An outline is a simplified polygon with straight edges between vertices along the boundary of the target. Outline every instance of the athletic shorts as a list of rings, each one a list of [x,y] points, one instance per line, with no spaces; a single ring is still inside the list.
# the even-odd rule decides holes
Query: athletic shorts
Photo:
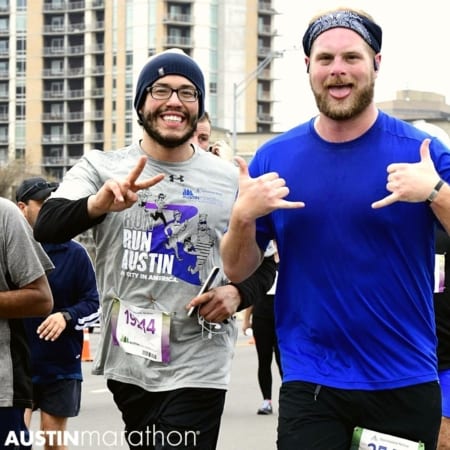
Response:
[[[122,414],[125,425],[125,433],[131,450],[136,449],[136,444],[140,441],[139,449],[152,450],[184,449],[195,450],[216,450],[221,418],[225,401],[226,390],[203,388],[186,388],[160,392],[149,392],[137,386],[108,379],[107,386],[113,394],[114,400]]]
[[[30,442],[29,432],[24,422],[24,408],[14,407],[0,407],[0,449],[6,449],[10,448],[16,450],[32,449],[31,445],[24,445]],[[15,446],[16,442],[20,444],[19,447]],[[6,441],[10,444],[5,446]]]
[[[37,383],[33,384],[33,410],[39,409],[44,412],[53,416],[62,417],[74,417],[79,414],[81,399],[81,380],[73,379],[65,379],[49,383]]]
[[[349,450],[353,429],[357,426],[415,441],[422,441],[427,449],[435,449],[441,421],[441,393],[438,381],[434,381],[395,389],[371,391],[337,389],[306,382],[287,382],[282,385],[279,398],[278,439],[278,450],[321,450],[326,449]]]
[[[450,418],[450,369],[446,369],[438,372],[440,382],[442,399],[442,416],[445,417]]]

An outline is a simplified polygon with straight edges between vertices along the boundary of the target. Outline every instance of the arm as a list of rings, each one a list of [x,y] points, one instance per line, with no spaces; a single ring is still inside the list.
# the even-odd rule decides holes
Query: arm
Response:
[[[256,299],[265,295],[274,282],[276,274],[276,263],[273,256],[264,259],[256,271],[248,278],[239,284],[231,283],[224,286],[220,286],[192,299],[187,308],[200,305],[200,314],[207,320],[213,322],[221,322],[227,319],[238,311],[246,308],[254,303]]]
[[[224,267],[224,271],[231,281],[237,283],[241,282],[253,274],[261,263],[263,255],[262,251],[257,244],[255,236],[256,225],[254,221],[241,220],[239,216],[238,205],[236,204],[233,211],[228,229],[223,238],[221,244],[220,249]]]
[[[84,247],[80,244],[71,240],[68,244],[68,249],[65,255],[56,257],[54,265],[58,265],[58,258],[64,258],[66,264],[59,267],[64,267],[64,273],[62,273],[60,278],[65,280],[59,285],[53,284],[52,287],[56,305],[56,312],[48,316],[40,325],[37,330],[41,338],[53,340],[57,339],[66,328],[71,333],[75,330],[82,330],[98,320],[99,316],[99,297],[94,269],[90,258]],[[62,286],[70,288],[70,296],[65,291],[61,291]]]
[[[450,234],[450,187],[446,182],[439,191],[436,197],[432,202],[430,206],[435,215],[442,225],[448,234]]]
[[[94,218],[89,217],[87,207],[88,197],[75,200],[70,200],[62,198],[50,198],[43,204],[34,227],[34,236],[37,241],[43,242],[62,243],[67,241],[90,228],[102,222],[107,215],[104,215]]]
[[[264,297],[275,281],[277,264],[273,255],[269,257],[265,257],[254,273],[240,283],[232,283],[232,285],[236,287],[240,295],[240,303],[236,311],[240,311],[254,304],[259,299]]]
[[[47,277],[43,275],[32,282],[20,288],[6,291],[0,292],[0,317],[8,319],[13,318],[19,318],[45,316],[50,313],[53,307],[53,297],[48,282]]]
[[[138,199],[136,192],[154,185],[164,178],[164,174],[159,174],[147,180],[136,182],[146,165],[147,157],[142,156],[128,175],[125,180],[120,181],[111,179],[106,181],[96,194],[77,200],[70,200],[58,198],[52,198],[46,201],[40,211],[34,230],[35,239],[41,242],[63,243],[104,220],[107,213],[122,211],[132,206]]]
[[[78,256],[77,269],[76,295],[77,301],[71,306],[63,309],[70,314],[72,319],[70,326],[77,330],[81,330],[89,326],[98,321],[100,315],[99,302],[99,293],[97,287],[96,275],[90,258],[87,252],[84,248],[78,247]]]

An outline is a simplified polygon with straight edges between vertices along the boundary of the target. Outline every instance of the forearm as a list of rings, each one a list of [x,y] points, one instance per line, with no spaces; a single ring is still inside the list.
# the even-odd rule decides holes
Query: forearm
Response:
[[[261,250],[256,242],[255,235],[256,227],[255,222],[246,222],[240,221],[232,216],[229,228],[223,238],[221,244],[221,254],[225,273],[232,282],[238,283],[249,277],[260,265],[263,255]]]
[[[33,282],[19,289],[0,292],[0,318],[20,318],[45,316],[50,313],[53,307],[53,297],[48,282],[47,277],[44,275]]]
[[[88,197],[75,200],[71,200],[60,198],[49,199],[43,205],[39,213],[34,229],[34,237],[40,242],[45,242],[60,243],[65,242],[101,222],[105,217],[105,215],[95,218],[90,218],[87,208]]]
[[[449,235],[450,233],[450,188],[449,184],[445,183],[435,198],[430,205],[430,207],[441,224]]]

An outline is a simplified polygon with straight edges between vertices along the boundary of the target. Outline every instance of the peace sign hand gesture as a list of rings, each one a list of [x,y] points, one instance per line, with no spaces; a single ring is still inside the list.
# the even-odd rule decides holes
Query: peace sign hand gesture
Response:
[[[97,193],[89,197],[88,202],[88,210],[90,218],[95,218],[107,213],[112,212],[122,211],[132,206],[138,199],[136,192],[142,189],[145,189],[158,183],[164,178],[164,174],[159,174],[145,181],[137,182],[138,177],[140,176],[146,164],[147,156],[141,156],[135,166],[124,180],[117,180],[113,179],[107,180]]]

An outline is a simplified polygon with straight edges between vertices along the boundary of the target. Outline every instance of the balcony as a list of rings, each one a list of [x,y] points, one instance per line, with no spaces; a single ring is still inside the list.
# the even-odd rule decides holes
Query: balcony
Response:
[[[67,28],[67,32],[73,34],[80,33],[84,33],[84,32],[86,29],[85,24],[82,22],[78,23],[70,24],[69,25]]]
[[[185,25],[192,25],[192,16],[189,14],[180,14],[172,13],[167,15],[166,15],[163,20],[164,24]]]
[[[48,113],[43,113],[42,116],[42,120],[47,122],[51,122],[55,121],[56,122],[60,122],[64,120],[64,113],[62,112],[52,112]]]
[[[192,37],[183,37],[177,36],[171,35],[173,36],[168,35],[166,39],[165,44],[166,47],[174,47],[172,46],[179,47],[189,47],[189,48],[193,47],[193,42],[191,38]]]
[[[46,134],[48,135],[43,135],[42,139],[42,143],[45,144],[64,144],[66,141],[66,137],[63,135],[55,135],[49,134],[51,135]]]
[[[263,123],[269,124],[273,123],[273,116],[269,115],[271,114],[263,113],[259,113],[257,116],[257,118],[258,122]]]
[[[47,90],[43,92],[43,99],[60,99],[64,98],[64,92],[60,90]]]

